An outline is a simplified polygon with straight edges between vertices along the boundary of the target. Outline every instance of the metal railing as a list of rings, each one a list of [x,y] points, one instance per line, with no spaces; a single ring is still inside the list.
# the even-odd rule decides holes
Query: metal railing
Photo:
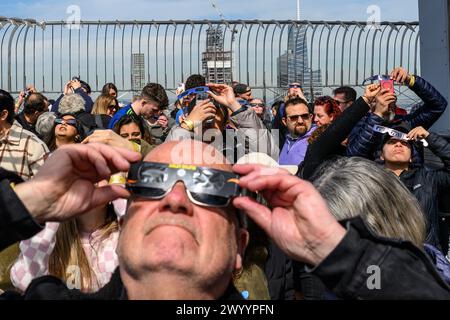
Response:
[[[144,53],[145,65],[145,82],[158,82],[171,92],[192,73],[202,73],[202,54],[206,49],[206,29],[221,26],[223,50],[232,52],[231,67],[233,79],[245,83],[257,89],[274,92],[282,86],[286,79],[299,78],[311,93],[316,87],[331,88],[343,85],[360,86],[364,79],[374,74],[386,73],[395,66],[402,65],[413,73],[419,73],[419,22],[382,22],[376,27],[368,25],[364,22],[325,21],[261,21],[257,20],[213,21],[80,21],[78,29],[68,28],[64,21],[37,22],[33,20],[0,18],[0,87],[15,93],[21,91],[27,84],[34,83],[42,92],[53,93],[61,92],[66,82],[76,75],[88,82],[94,91],[99,91],[105,82],[114,82],[121,91],[131,91],[131,56],[135,53]],[[282,74],[283,64],[287,62],[289,69],[288,74]],[[315,70],[320,80],[308,75]]]

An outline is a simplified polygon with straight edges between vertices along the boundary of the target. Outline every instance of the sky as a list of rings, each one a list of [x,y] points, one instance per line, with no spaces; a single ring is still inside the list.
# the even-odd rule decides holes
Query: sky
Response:
[[[74,11],[68,11],[74,5],[79,7],[82,20],[145,20],[220,19],[218,12],[212,7],[211,2],[215,2],[226,19],[296,19],[296,0],[218,0],[214,1],[208,0],[135,0],[131,1],[115,0],[42,0],[38,1],[26,0],[19,1],[15,0],[1,0],[0,5],[0,16],[26,18],[31,18],[39,21],[46,20],[66,20]],[[366,21],[372,14],[367,12],[373,5],[378,6],[381,20],[398,21],[418,21],[418,0],[329,0],[301,0],[301,20],[349,20]]]

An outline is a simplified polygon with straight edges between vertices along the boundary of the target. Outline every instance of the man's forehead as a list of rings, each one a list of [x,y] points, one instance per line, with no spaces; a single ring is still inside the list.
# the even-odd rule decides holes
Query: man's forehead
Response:
[[[191,165],[204,167],[231,172],[233,169],[221,152],[209,145],[193,140],[184,140],[186,141],[177,142],[173,141],[164,143],[152,150],[144,159],[144,161],[175,164],[186,165]]]
[[[306,113],[307,111],[309,114],[309,110],[307,106],[303,104],[290,104],[285,108],[286,110],[286,114],[288,115],[294,113],[298,111]]]

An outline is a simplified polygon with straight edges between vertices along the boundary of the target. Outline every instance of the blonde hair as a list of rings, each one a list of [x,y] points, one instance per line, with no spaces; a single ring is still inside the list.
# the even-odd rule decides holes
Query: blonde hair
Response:
[[[96,100],[95,102],[91,113],[95,115],[98,115],[107,114],[108,110],[108,108],[111,104],[111,102],[115,101],[118,108],[118,106],[117,99],[114,97],[109,95],[103,94],[101,94]]]
[[[89,292],[97,280],[82,245],[78,228],[77,221],[74,219],[72,220],[61,223],[56,234],[56,243],[54,249],[49,258],[49,274],[53,275],[65,281],[68,281],[67,272],[68,267],[73,266],[73,265],[78,267],[81,275],[80,289],[85,292]],[[104,225],[98,229],[101,233],[101,235],[97,241],[100,242],[108,238],[113,233],[118,231],[118,225],[117,220],[114,214],[111,214],[109,209],[107,215]],[[92,248],[95,243],[91,243]]]
[[[326,162],[316,172],[313,184],[325,199],[332,214],[339,220],[360,216],[372,232],[385,237],[412,241],[417,247],[422,247],[426,236],[426,227],[424,215],[417,200],[394,174],[379,167],[371,161],[362,158],[355,157],[351,158],[341,158]]]

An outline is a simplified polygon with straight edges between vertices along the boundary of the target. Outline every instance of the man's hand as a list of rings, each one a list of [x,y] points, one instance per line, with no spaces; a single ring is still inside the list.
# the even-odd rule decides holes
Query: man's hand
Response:
[[[92,134],[87,137],[81,142],[82,144],[93,143],[99,143],[106,144],[113,147],[122,148],[127,149],[131,151],[135,151],[132,143],[128,139],[123,138],[112,130],[95,130]]]
[[[408,138],[412,140],[420,140],[425,139],[429,136],[429,132],[425,129],[423,127],[419,126],[411,130],[407,135]]]
[[[331,214],[325,201],[318,192],[311,184],[292,175],[281,169],[267,168],[257,165],[234,165],[233,170],[237,173],[245,176],[240,179],[240,186],[254,192],[259,192],[266,199],[269,207],[264,206],[247,197],[239,197],[233,200],[233,205],[237,208],[243,210],[263,229],[288,256],[295,260],[317,265],[332,252],[345,235],[346,231]]]
[[[381,90],[377,96],[376,94],[376,102],[375,107],[373,113],[383,118],[385,115],[389,113],[389,106],[391,103],[395,103],[396,99],[396,96],[387,89],[381,89]]]
[[[140,158],[140,154],[119,148],[113,148],[107,145],[97,144],[82,145],[78,144],[64,146],[58,149],[50,156],[34,178],[15,187],[16,193],[33,217],[40,223],[51,221],[63,221],[84,213],[91,209],[105,204],[118,198],[126,198],[130,195],[127,190],[117,185],[111,186],[96,187],[94,184],[104,179],[109,179],[110,175],[119,172],[128,171],[131,162],[137,162]]]
[[[403,84],[408,84],[410,80],[410,76],[407,70],[401,67],[397,67],[393,69],[390,74],[391,78],[392,79],[398,83]]]
[[[222,84],[208,84],[205,86],[208,86],[211,90],[211,91],[207,93],[216,101],[221,104],[230,108],[232,112],[239,110],[241,106],[235,97],[233,89],[230,86]],[[213,91],[215,92],[210,92]]]
[[[210,119],[215,117],[217,111],[216,108],[212,102],[208,100],[203,100],[198,102],[186,118],[186,120],[194,121],[192,122],[196,125],[197,125],[204,122],[205,120]]]

